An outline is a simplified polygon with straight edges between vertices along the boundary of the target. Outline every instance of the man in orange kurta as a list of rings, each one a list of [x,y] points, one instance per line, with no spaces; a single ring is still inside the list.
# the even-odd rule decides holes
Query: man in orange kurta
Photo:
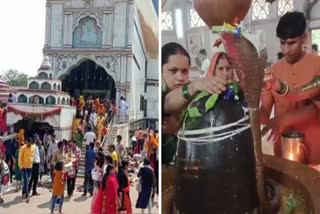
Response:
[[[305,145],[307,149],[307,157],[309,163],[320,164],[320,110],[317,106],[319,101],[316,98],[320,97],[320,93],[312,93],[308,98],[300,99],[289,99],[287,94],[273,89],[262,91],[261,104],[261,122],[272,130],[272,135],[276,141],[274,148],[275,155],[281,156],[281,145],[280,136],[285,133],[294,131],[305,134]],[[289,12],[280,19],[277,29],[277,36],[279,37],[284,58],[272,66],[270,70],[273,76],[288,85],[290,90],[294,90],[300,88],[313,80],[315,77],[320,76],[320,57],[304,53],[303,48],[307,38],[305,33],[306,27],[306,21],[302,12]],[[273,104],[275,107],[275,117],[269,119]]]

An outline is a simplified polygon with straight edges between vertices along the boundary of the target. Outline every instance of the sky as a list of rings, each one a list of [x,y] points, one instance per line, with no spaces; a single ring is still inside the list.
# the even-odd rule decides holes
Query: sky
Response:
[[[1,1],[0,12],[0,74],[9,69],[15,69],[30,76],[35,76],[43,58],[42,49],[44,45],[45,35],[45,24],[46,0],[10,0],[6,1]]]

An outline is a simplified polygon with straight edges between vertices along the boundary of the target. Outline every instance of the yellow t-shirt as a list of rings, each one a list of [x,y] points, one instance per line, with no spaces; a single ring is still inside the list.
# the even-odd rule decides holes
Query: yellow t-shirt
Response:
[[[118,155],[116,151],[113,151],[111,155],[111,156],[113,160],[114,161],[112,162],[117,161],[117,165],[119,165],[119,160]],[[115,171],[118,172],[118,167],[115,166]]]
[[[25,145],[20,148],[18,164],[19,166],[19,168],[32,168],[33,162],[33,153],[35,152],[34,150],[34,146],[27,147],[29,146]]]

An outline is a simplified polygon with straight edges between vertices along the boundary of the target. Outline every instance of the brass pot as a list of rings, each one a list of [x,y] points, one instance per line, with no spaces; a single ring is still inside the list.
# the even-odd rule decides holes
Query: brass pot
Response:
[[[240,23],[244,18],[250,8],[252,0],[193,0],[194,7],[197,12],[204,22],[210,27],[217,25],[221,25],[225,22],[232,24]]]
[[[286,159],[302,163],[306,163],[307,159],[307,151],[304,144],[304,134],[295,132],[290,132],[292,133],[287,133],[283,135],[282,135],[281,139],[282,153],[282,157]]]

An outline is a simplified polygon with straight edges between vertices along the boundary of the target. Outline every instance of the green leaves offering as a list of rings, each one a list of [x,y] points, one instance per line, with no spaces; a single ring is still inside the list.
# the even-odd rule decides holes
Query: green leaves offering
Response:
[[[198,108],[196,107],[190,107],[192,108],[188,108],[188,113],[190,118],[191,116],[191,118],[194,117],[198,117],[203,115],[200,113]]]
[[[219,97],[219,95],[217,94],[213,94],[213,96],[212,94],[206,102],[205,105],[205,110],[206,112],[214,107]]]

